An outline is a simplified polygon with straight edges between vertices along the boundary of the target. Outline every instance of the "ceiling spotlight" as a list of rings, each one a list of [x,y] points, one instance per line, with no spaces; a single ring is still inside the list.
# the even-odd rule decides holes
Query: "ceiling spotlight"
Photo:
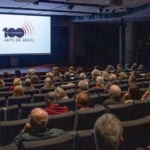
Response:
[[[101,6],[97,9],[98,14],[99,13],[103,12],[103,8],[105,7]]]
[[[67,8],[71,10],[74,8],[74,4],[69,4]]]

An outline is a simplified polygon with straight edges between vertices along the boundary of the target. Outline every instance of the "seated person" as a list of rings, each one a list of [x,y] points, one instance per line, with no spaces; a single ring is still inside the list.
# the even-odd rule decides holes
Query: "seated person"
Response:
[[[14,143],[16,143],[19,149],[21,146],[22,142],[27,141],[31,141],[42,140],[52,138],[65,134],[66,132],[60,129],[52,128],[54,129],[47,129],[48,118],[48,114],[43,109],[39,108],[36,108],[32,110],[29,117],[29,123],[27,123],[21,131],[19,135],[15,137]]]
[[[142,72],[146,71],[144,69],[144,65],[142,64],[140,64],[138,69],[137,70],[141,72]]]
[[[137,70],[138,66],[137,62],[136,64],[135,62],[131,67],[131,69],[132,71]]]
[[[100,71],[98,69],[94,69],[91,74],[92,74],[93,83],[95,83],[96,77],[101,75]]]
[[[29,69],[29,71],[27,75],[25,75],[26,78],[30,78],[30,80],[32,76],[36,74],[35,73],[34,69]]]
[[[149,99],[150,97],[150,85],[149,85],[148,90],[143,94],[142,99],[142,100]]]
[[[21,72],[19,69],[16,69],[15,72],[15,76],[12,78],[21,78],[22,77]]]
[[[54,91],[58,98],[58,100],[69,99],[69,98],[66,93],[64,89],[60,87],[57,87]]]
[[[104,87],[104,93],[109,93],[110,87],[114,84],[112,82],[108,82]]]
[[[61,107],[58,103],[58,99],[57,95],[53,92],[48,92],[45,97],[45,101],[47,106],[47,108],[43,109],[50,115],[59,114],[63,113],[68,112],[68,108],[65,106]]]
[[[23,90],[30,90],[35,89],[31,84],[31,79],[27,78],[26,77],[23,88],[25,89]]]
[[[128,77],[126,73],[124,72],[120,72],[119,74],[119,78],[120,80],[125,79],[129,78]]]
[[[126,71],[131,70],[130,67],[129,63],[126,63],[125,66],[124,70]]]
[[[44,84],[45,84],[42,88],[42,89],[45,88],[54,88],[53,79],[49,77],[48,76],[45,80]]]
[[[22,86],[20,85],[16,85],[14,89],[14,92],[12,97],[24,96],[24,90]]]
[[[8,71],[4,71],[3,74],[3,78],[9,78],[9,72]]]
[[[123,139],[122,135],[123,133],[123,127],[121,123],[117,117],[115,115],[108,113],[109,114],[105,114],[98,118],[94,126],[94,131],[93,135],[94,137],[96,148],[96,150],[118,150],[119,148],[119,143],[124,140]]]
[[[84,92],[79,92],[81,93],[77,94],[76,99],[76,106],[81,110],[85,110],[91,108],[89,106],[90,102],[90,98],[89,94],[88,94]]]
[[[101,104],[106,107],[107,107],[107,105],[121,104],[122,102],[122,100],[120,98],[121,91],[120,87],[116,85],[112,85],[110,88],[109,93],[110,98],[106,100]]]
[[[109,73],[107,71],[103,71],[102,74],[102,78],[103,76],[104,80],[109,80]]]
[[[99,88],[103,88],[104,86],[104,81],[103,77],[99,76],[97,76],[96,79],[96,86],[92,87],[95,89]]]
[[[1,78],[0,80],[0,88],[3,87],[5,87],[5,83]]]
[[[13,91],[16,85],[22,85],[22,82],[20,78],[15,78],[13,82],[13,85],[15,86],[10,86],[9,89],[11,91]]]
[[[115,70],[113,66],[112,65],[108,65],[105,71],[109,72],[107,73],[115,72]]]
[[[83,74],[83,69],[80,67],[79,66],[76,70],[76,76],[75,74],[76,78],[79,78],[79,76],[82,72]]]
[[[71,66],[69,67],[69,71],[65,72],[64,77],[65,78],[69,80],[69,79],[74,80],[75,78],[75,73],[74,68],[75,67]]]
[[[31,84],[40,84],[40,81],[37,75],[32,75],[31,80]]]
[[[141,92],[139,88],[136,84],[131,84],[129,88],[127,93],[125,94],[124,95],[122,99],[125,103],[129,102],[133,102],[135,100],[141,100],[142,97]]]

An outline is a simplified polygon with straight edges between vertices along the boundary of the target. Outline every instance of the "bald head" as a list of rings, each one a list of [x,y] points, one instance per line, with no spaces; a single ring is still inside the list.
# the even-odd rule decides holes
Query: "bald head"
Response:
[[[30,117],[30,122],[33,128],[33,129],[37,130],[36,129],[46,128],[48,120],[48,116],[47,112],[40,108],[36,108],[32,110],[30,114],[31,119]]]
[[[115,97],[119,97],[121,93],[121,91],[120,87],[116,85],[112,85],[110,88],[109,92],[110,96]]]
[[[110,81],[112,82],[116,80],[117,78],[118,77],[114,74],[110,75]]]

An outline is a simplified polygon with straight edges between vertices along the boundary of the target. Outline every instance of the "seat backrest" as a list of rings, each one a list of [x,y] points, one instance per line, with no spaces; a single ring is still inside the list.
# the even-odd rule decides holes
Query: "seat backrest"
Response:
[[[93,140],[92,135],[93,129],[91,130],[77,131],[76,135],[75,142],[74,150],[96,150],[94,139]]]
[[[26,90],[24,91],[25,95],[30,95],[32,99],[34,93],[35,94],[39,94],[39,89],[32,89],[30,90]]]
[[[0,107],[5,107],[6,105],[6,101],[5,97],[0,97]]]
[[[40,80],[45,80],[47,76],[45,75],[41,75],[40,78]]]
[[[9,121],[1,121],[0,124],[0,145],[3,146],[10,144],[14,139],[21,131],[27,122],[29,122],[29,119],[22,119],[24,120]]]
[[[54,128],[63,129],[65,131],[72,131],[74,126],[75,114],[73,111],[69,111],[61,114],[53,115],[49,115],[49,116],[48,126],[46,127],[50,128]]]
[[[149,145],[150,126],[150,116],[148,116],[140,119],[129,121],[122,122],[123,128],[123,138],[124,138],[123,142],[120,143],[120,148],[118,149],[125,150],[132,150],[138,147],[147,147],[147,145]]]
[[[39,89],[43,87],[45,85],[42,83],[38,84],[32,84],[33,87],[37,89]]]
[[[45,100],[45,94],[33,94],[33,103],[42,102],[46,101]]]
[[[2,80],[5,82],[13,82],[13,78],[3,78]]]
[[[76,88],[75,85],[70,85],[72,86],[59,86],[65,90],[75,89]]]
[[[107,99],[110,97],[108,93],[101,93],[99,94],[100,98],[100,103],[98,104],[101,104]]]
[[[123,91],[128,90],[128,84],[122,84],[118,85],[121,89]]]
[[[13,86],[14,85],[13,82],[5,82],[5,86]]]
[[[23,142],[22,146],[22,150],[73,150],[73,145],[74,141],[73,137],[69,134],[65,134],[63,135],[49,139],[42,140],[38,141],[24,142]]]
[[[31,101],[31,96],[29,95],[23,95],[25,96],[12,97],[8,97],[8,106],[17,104],[20,110],[21,104],[26,103],[30,103]]]
[[[47,93],[55,90],[55,88],[41,88],[40,90],[41,94],[46,94]]]
[[[0,107],[0,121],[4,121],[6,119],[5,115],[6,111],[6,108],[4,107]]]
[[[76,115],[76,121],[75,130],[84,130],[93,129],[94,125],[94,124],[98,118],[106,112],[106,108],[104,106],[100,106],[100,107],[93,108],[85,110],[77,110]]]
[[[33,103],[25,104],[21,104],[21,109],[20,118],[22,119],[27,118],[31,111],[33,109],[37,107],[41,108],[45,108],[46,106],[45,102],[40,102],[38,103]]]
[[[113,114],[122,121],[129,121],[130,120],[132,115],[133,105],[132,103],[124,103],[122,104],[112,105],[108,105],[106,109],[107,113],[112,113]]]
[[[133,108],[132,117],[132,121],[134,119],[138,119],[144,117],[148,115],[150,115],[150,99],[146,99],[148,100],[136,100],[132,103],[134,103]]]
[[[90,107],[94,107],[96,104],[100,104],[100,99],[99,95],[95,93],[96,94],[90,95]]]
[[[4,97],[6,98],[4,99],[8,99],[8,97],[13,95],[13,91],[0,91],[0,95]]]
[[[104,92],[104,88],[97,88],[96,91],[96,93],[103,93]]]
[[[12,144],[1,147],[0,146],[0,150],[18,150],[18,148],[16,144],[14,143],[12,143]]]
[[[18,119],[18,115],[19,111],[18,113],[19,109],[18,105],[13,105],[11,106],[6,107],[7,115],[7,121],[16,120]]]
[[[9,91],[9,86],[5,86],[7,87],[2,87],[1,86],[0,91]]]
[[[71,98],[78,92],[76,90],[72,90],[70,91],[66,91],[67,96],[70,98]]]
[[[150,81],[144,81],[143,84],[143,88],[148,88],[150,83]]]
[[[75,99],[73,98],[69,98],[71,99],[66,99],[58,101],[59,105],[62,106],[66,106],[70,112],[71,110],[74,111],[75,109]]]

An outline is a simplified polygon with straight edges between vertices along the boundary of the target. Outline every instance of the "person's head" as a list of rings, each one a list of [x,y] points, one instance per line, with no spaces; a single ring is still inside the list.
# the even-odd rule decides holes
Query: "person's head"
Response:
[[[89,87],[88,81],[86,80],[81,80],[81,82],[80,80],[78,84],[79,90],[80,91],[87,91]]]
[[[32,110],[29,116],[30,120],[30,123],[33,131],[43,129],[41,128],[46,128],[47,126],[48,120],[48,116],[47,112],[40,108],[36,108]]]
[[[107,71],[103,71],[102,73],[102,77],[105,79],[109,78],[109,73]]]
[[[71,66],[69,68],[69,73],[74,73],[74,68],[75,67]]]
[[[129,69],[130,66],[129,63],[126,63],[125,66],[126,69]]]
[[[77,75],[78,74],[81,74],[83,71],[84,70],[80,67],[79,66],[76,70]]]
[[[48,92],[45,96],[45,101],[47,106],[55,104],[58,104],[58,98],[55,92]]]
[[[79,80],[87,79],[86,78],[86,74],[84,73],[80,73],[79,76]]]
[[[119,78],[122,79],[127,79],[128,76],[127,75],[125,72],[120,72],[119,74]]]
[[[53,80],[51,78],[47,77],[45,80],[45,86],[49,88],[50,88],[54,87]]]
[[[99,68],[99,66],[94,66],[94,70],[95,69],[101,70]]]
[[[100,76],[100,71],[98,69],[94,69],[92,72],[92,78],[95,82],[96,77],[99,76]]]
[[[136,63],[134,63],[131,68],[131,70],[136,70],[138,66],[138,64]]]
[[[122,64],[117,64],[117,68],[121,67],[122,69]]]
[[[104,91],[105,93],[109,93],[110,87],[114,84],[112,82],[108,82],[104,87]]]
[[[109,94],[111,97],[120,97],[121,91],[120,87],[116,85],[113,85],[110,87]]]
[[[21,77],[21,71],[18,69],[16,69],[15,72],[15,76],[17,77]]]
[[[59,100],[60,100],[64,97],[67,96],[67,95],[64,89],[59,87],[57,87],[54,91],[56,94]]]
[[[81,93],[77,94],[76,99],[76,105],[81,109],[87,108],[89,106],[90,102],[90,98],[89,94],[88,94],[85,92],[79,92]]]
[[[144,70],[144,65],[140,64],[142,65],[139,65],[139,70],[142,71]]]
[[[129,78],[128,79],[128,83],[135,83],[136,81],[136,77],[134,72],[135,71],[131,72],[131,74]]]
[[[29,69],[29,73],[30,75],[34,75],[35,73],[34,69]]]
[[[15,85],[14,92],[13,96],[24,96],[24,90],[22,86],[21,85],[17,85],[16,87]]]
[[[24,83],[26,86],[30,86],[31,84],[31,79],[27,78],[26,78]]]
[[[110,75],[110,81],[112,82],[116,80],[117,78],[118,77],[114,74]]]
[[[33,75],[31,78],[31,82],[32,84],[36,84],[40,83],[40,81],[37,75]]]
[[[56,65],[55,68],[54,66],[52,70],[53,74],[53,77],[58,76],[59,76],[59,69]]]
[[[23,84],[22,83],[21,79],[19,78],[15,78],[13,82],[14,86],[19,85]]]
[[[125,71],[121,68],[123,67],[118,67],[118,68],[117,72],[120,73],[120,72],[124,72]]]
[[[119,145],[120,141],[124,140],[123,139],[122,136],[123,132],[123,128],[121,123],[117,118],[115,115],[107,113],[98,118],[94,126],[94,137],[96,148],[98,150],[118,150]]]
[[[99,87],[104,87],[104,78],[100,76],[97,76],[96,79],[96,85],[101,86]]]
[[[0,79],[0,87],[5,87],[5,82],[4,81]]]
[[[128,91],[129,94],[131,99],[134,100],[141,100],[141,96],[142,98],[141,92],[139,88],[136,84],[132,83],[133,84],[130,84]]]
[[[3,73],[3,77],[6,78],[10,77],[9,76],[9,72],[8,71],[4,71]]]

